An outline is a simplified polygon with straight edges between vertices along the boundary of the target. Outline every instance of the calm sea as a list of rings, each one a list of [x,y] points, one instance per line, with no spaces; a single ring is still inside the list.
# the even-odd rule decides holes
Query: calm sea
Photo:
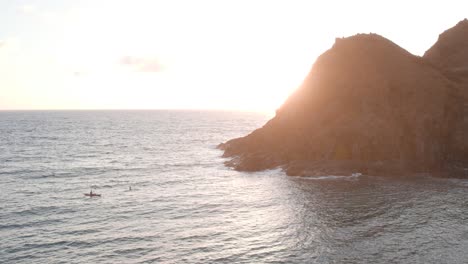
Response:
[[[288,178],[279,170],[251,173],[237,172],[223,166],[222,152],[214,147],[219,143],[243,135],[264,124],[269,117],[263,114],[206,111],[25,111],[0,112],[0,263],[468,263],[468,180],[421,178],[411,180],[370,177],[342,177],[338,175],[326,175],[316,178]],[[92,189],[103,197],[89,198],[83,195]]]

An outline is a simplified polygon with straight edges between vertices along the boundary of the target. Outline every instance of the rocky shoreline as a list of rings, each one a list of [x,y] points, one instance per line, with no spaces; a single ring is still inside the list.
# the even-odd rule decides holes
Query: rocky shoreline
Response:
[[[428,170],[426,171],[422,170],[418,171],[412,170],[407,167],[399,161],[386,161],[364,162],[349,160],[298,160],[290,162],[282,162],[266,155],[261,156],[255,155],[250,156],[248,155],[224,156],[231,158],[224,164],[239,171],[246,171],[251,172],[271,169],[280,168],[289,176],[295,176],[304,177],[329,175],[346,176],[352,176],[357,173],[364,175],[371,176],[398,177],[408,177],[424,175],[429,175],[434,177],[449,178],[464,178],[468,179],[468,168],[453,164],[443,168]],[[224,146],[220,144],[217,148],[224,149]]]

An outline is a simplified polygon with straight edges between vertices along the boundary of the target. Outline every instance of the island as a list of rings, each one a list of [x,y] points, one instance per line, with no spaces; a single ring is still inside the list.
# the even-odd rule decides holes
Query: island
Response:
[[[465,19],[440,35],[438,40],[422,57],[413,55],[393,42],[377,34],[359,34],[345,38],[338,38],[330,49],[319,56],[301,85],[283,104],[276,112],[275,116],[262,127],[243,137],[230,140],[217,146],[224,151],[223,156],[229,158],[225,165],[241,171],[257,171],[282,167],[289,176],[346,175],[361,174],[408,177],[412,175],[427,174],[444,177],[468,177],[468,20]]]

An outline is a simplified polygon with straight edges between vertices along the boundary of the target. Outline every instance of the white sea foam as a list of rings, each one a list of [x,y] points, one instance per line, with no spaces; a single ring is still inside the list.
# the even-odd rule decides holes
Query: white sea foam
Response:
[[[333,175],[315,176],[305,176],[297,177],[301,179],[312,180],[351,180],[356,179],[362,176],[362,174],[360,173],[354,173],[350,176],[338,175]]]

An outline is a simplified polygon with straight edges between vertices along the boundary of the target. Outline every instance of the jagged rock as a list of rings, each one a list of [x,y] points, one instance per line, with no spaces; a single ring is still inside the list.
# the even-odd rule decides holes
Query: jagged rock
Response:
[[[443,172],[452,160],[459,158],[454,150],[459,141],[454,139],[453,132],[457,130],[464,117],[459,114],[460,106],[455,97],[459,94],[459,84],[444,73],[433,62],[411,54],[392,42],[376,34],[359,34],[350,38],[337,39],[333,47],[319,57],[299,89],[289,97],[273,118],[261,128],[244,137],[231,140],[221,145],[225,157],[236,157],[228,165],[240,170],[256,171],[282,166],[289,175],[350,174],[354,172],[364,172],[370,174],[400,174],[406,172]]]

